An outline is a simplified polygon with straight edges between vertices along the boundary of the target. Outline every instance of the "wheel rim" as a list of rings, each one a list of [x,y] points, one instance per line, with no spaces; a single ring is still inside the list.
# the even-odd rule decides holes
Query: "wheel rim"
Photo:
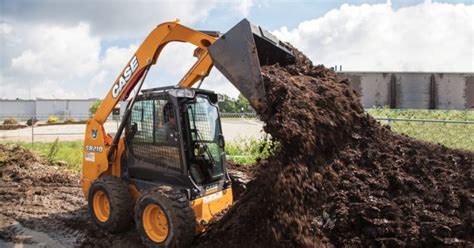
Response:
[[[142,218],[143,225],[145,232],[149,238],[153,241],[157,243],[161,243],[167,238],[169,231],[168,219],[165,213],[161,207],[155,204],[148,204],[144,210]]]
[[[105,192],[101,191],[96,191],[93,198],[93,203],[94,213],[97,219],[101,222],[106,222],[108,219],[110,215],[110,205],[109,200]]]

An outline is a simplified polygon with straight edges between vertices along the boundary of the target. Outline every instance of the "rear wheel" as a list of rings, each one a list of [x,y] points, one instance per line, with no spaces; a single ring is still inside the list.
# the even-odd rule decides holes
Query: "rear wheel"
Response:
[[[117,177],[109,176],[104,176],[95,181],[90,187],[88,201],[88,211],[94,222],[101,228],[112,233],[116,233],[127,229],[130,225],[133,219],[133,198],[128,190],[128,186],[126,182]]]
[[[186,195],[177,190],[167,189],[162,187],[158,187],[150,190],[143,194],[137,203],[135,209],[135,221],[137,229],[144,244],[149,247],[188,247],[191,243],[194,237],[195,229],[195,216]]]

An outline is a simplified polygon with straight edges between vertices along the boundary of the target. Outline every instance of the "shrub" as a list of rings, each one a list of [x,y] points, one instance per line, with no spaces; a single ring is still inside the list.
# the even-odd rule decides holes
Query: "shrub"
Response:
[[[56,159],[56,156],[59,150],[59,145],[58,143],[59,141],[57,137],[53,143],[52,143],[48,153],[47,156],[48,162],[52,164]]]
[[[48,123],[57,123],[59,122],[59,118],[58,117],[54,115],[52,115],[48,116],[47,124]]]
[[[29,126],[35,125],[38,121],[36,118],[31,118],[29,119],[28,119],[26,124]]]
[[[91,115],[94,115],[98,109],[102,102],[102,100],[98,100],[96,101],[90,106],[89,111]]]
[[[226,144],[225,148],[226,152],[234,162],[241,164],[253,164],[259,159],[264,159],[275,153],[279,148],[279,143],[273,140],[267,135],[266,135],[259,139],[251,138],[238,139],[230,143]]]
[[[11,117],[6,119],[5,119],[3,123],[5,125],[9,125],[18,124],[18,122],[15,118]]]

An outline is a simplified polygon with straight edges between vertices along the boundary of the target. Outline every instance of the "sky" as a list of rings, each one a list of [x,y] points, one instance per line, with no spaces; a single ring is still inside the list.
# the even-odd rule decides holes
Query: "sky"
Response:
[[[268,0],[217,1],[213,0],[183,0],[171,1],[134,0],[0,0],[0,98],[7,99],[64,98],[103,98],[119,74],[149,32],[160,23],[179,19],[181,23],[197,30],[213,30],[224,32],[244,18],[270,31],[280,39],[289,42],[309,56],[313,63],[328,66],[341,65],[344,71],[407,71],[474,72],[474,5],[473,0]],[[170,43],[163,51],[156,65],[151,69],[143,88],[175,85],[196,60],[192,55],[194,46],[184,43]],[[235,98],[239,93],[215,67],[201,86]]]

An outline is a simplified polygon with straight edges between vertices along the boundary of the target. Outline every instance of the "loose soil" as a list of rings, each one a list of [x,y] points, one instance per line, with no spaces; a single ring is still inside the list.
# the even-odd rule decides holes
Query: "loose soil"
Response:
[[[447,247],[473,247],[474,165],[474,153],[449,149],[443,146],[425,143],[391,132],[389,127],[382,126],[364,112],[358,96],[351,88],[348,81],[338,79],[334,72],[321,66],[314,66],[305,56],[295,49],[297,56],[296,64],[284,66],[275,65],[262,67],[262,75],[267,94],[266,107],[259,110],[260,117],[266,124],[263,129],[282,145],[279,153],[259,163],[255,173],[255,179],[247,185],[247,189],[236,204],[199,239],[199,247]]]
[[[139,237],[133,229],[124,234],[112,235],[105,233],[94,225],[87,214],[86,202],[80,187],[80,175],[51,165],[44,159],[38,157],[30,151],[17,146],[0,144],[0,247],[19,245],[38,247],[141,247]]]

